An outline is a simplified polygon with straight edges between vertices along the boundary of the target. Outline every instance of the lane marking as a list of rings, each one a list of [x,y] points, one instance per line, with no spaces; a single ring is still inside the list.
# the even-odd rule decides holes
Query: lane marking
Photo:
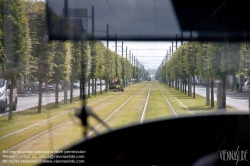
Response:
[[[190,112],[193,114],[195,114],[193,111],[189,110],[190,109],[186,106],[178,99],[173,95],[171,94],[180,104]]]

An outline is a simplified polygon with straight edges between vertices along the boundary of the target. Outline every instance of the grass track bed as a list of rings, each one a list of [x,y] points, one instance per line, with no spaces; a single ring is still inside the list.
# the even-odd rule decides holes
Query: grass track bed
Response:
[[[175,117],[175,116],[164,98],[161,93],[159,89],[158,88],[156,83],[153,83],[149,98],[147,109],[146,108],[145,122],[150,121],[162,119],[171,117]]]

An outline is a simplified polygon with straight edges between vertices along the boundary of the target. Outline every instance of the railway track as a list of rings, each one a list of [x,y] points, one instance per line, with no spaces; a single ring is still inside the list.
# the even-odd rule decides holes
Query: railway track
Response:
[[[166,97],[163,93],[159,86],[158,86],[156,82],[155,83],[151,83],[151,84],[148,90],[147,97],[146,97],[144,105],[140,119],[140,123],[141,125],[144,121],[146,112],[147,112],[147,107],[150,94],[152,86],[152,84],[156,84],[158,89],[161,93],[162,96],[166,102],[166,103],[169,107],[175,116],[176,117],[178,117],[178,115],[174,109],[173,108],[169,101],[168,101]],[[100,123],[86,135],[83,139],[78,142],[79,143],[85,140],[87,140],[87,138],[95,132],[109,119],[118,111],[126,104],[127,104],[129,100],[130,100],[142,89],[144,88],[142,88],[140,89],[127,100],[123,103],[115,110],[103,120],[104,121]]]
[[[145,87],[143,87],[139,89],[131,96],[124,102],[118,107],[107,116],[106,117],[103,121],[98,124],[95,128],[88,132],[86,136],[79,141],[78,143],[80,143],[88,139],[88,137],[92,135],[92,134],[98,130],[98,128],[99,128],[109,119],[118,111],[133,98],[138,92],[144,88]]]
[[[88,132],[86,136],[81,139],[78,143],[79,143],[87,139],[88,139],[88,137],[94,133],[98,133],[97,131],[101,126],[105,126],[105,123],[118,112],[122,108],[132,100],[145,86],[143,86],[134,93],[114,110],[109,114],[98,124]],[[148,89],[147,90],[147,95],[145,95],[144,101],[144,105],[142,110],[141,111],[140,121],[139,124],[142,124],[144,121],[146,112],[147,112],[148,101],[151,93],[152,88],[152,84],[153,86],[155,84],[160,92],[166,103],[176,118],[178,115],[176,111],[175,111],[173,107],[170,103],[167,98],[162,91],[162,90],[156,82],[152,82],[152,80]],[[17,148],[23,144],[44,134],[45,133],[64,125],[73,120],[74,120],[75,117],[72,117],[38,134],[14,146],[6,150],[11,150]],[[109,101],[115,101],[119,96],[123,96],[126,94],[122,93],[121,94],[115,97],[104,101],[92,107],[92,108],[101,107],[101,106]],[[25,127],[26,129],[43,122],[39,122],[39,123],[29,126]],[[9,136],[17,132],[18,131],[16,131],[14,132],[7,135]],[[20,132],[24,130],[25,129],[20,129],[18,132]],[[45,121],[51,120],[53,119],[48,119]],[[3,137],[8,137],[6,136],[2,136],[0,139]],[[149,85],[149,84],[145,84],[145,85]],[[62,115],[58,115],[56,116],[60,116]],[[56,117],[52,117],[50,118],[54,118]]]
[[[171,110],[174,114],[177,118],[178,116],[176,112],[173,108],[169,101],[168,101],[166,97],[159,86],[158,85],[156,82],[158,88],[160,91],[166,102],[169,106]]]
[[[20,129],[13,132],[12,132],[0,137],[0,140],[8,137],[22,132],[30,128],[35,127],[43,123],[45,123],[54,119],[58,117],[62,116],[71,112],[75,110],[76,109],[72,109],[64,113],[54,116],[50,118],[36,123]],[[66,124],[73,120],[74,120],[75,117],[71,117],[71,118],[65,120],[56,125],[49,128],[48,129],[41,132],[35,135],[20,143],[8,149],[6,149],[7,151],[18,147],[26,143],[31,140],[36,138],[50,131]],[[91,107],[92,109],[95,108],[100,107],[104,104],[108,102],[113,101],[127,94],[125,93],[119,93],[121,94],[114,96],[116,97],[109,98],[98,104]],[[87,103],[87,104],[91,104],[92,103]],[[0,154],[3,154],[2,151]],[[93,103],[95,102],[91,102]],[[80,107],[79,108],[80,110]]]

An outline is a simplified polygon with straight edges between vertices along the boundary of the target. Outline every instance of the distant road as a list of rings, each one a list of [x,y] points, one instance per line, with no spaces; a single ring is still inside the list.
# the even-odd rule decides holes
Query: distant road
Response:
[[[17,109],[18,110],[13,112],[13,113],[25,110],[31,108],[36,107],[38,104],[38,94],[26,94],[24,95],[20,95],[18,98]],[[44,105],[55,102],[55,93],[51,92],[52,93],[44,93],[42,96],[42,105]],[[58,97],[59,97],[59,101],[63,101],[64,99],[64,90],[60,91]],[[80,95],[80,89],[78,88],[79,89],[74,89],[74,91],[73,96],[75,97]],[[0,113],[0,117],[1,116],[8,114],[8,112],[6,113]],[[70,90],[68,90],[68,99],[70,99]],[[85,87],[85,94],[87,94],[87,87]],[[105,85],[103,85],[102,88],[103,91],[105,89]],[[98,85],[97,89],[98,93],[100,91],[99,87]],[[92,88],[90,88],[90,93],[92,93]]]

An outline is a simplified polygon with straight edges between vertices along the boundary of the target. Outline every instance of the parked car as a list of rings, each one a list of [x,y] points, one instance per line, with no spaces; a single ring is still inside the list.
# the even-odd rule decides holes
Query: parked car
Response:
[[[249,81],[246,81],[243,86],[242,88],[242,92],[245,93],[249,92]]]
[[[133,78],[129,81],[132,83],[136,82],[135,81],[135,79]]]
[[[55,91],[56,89],[56,84],[49,84],[48,87],[49,87],[49,91]],[[61,89],[61,85],[59,83],[58,85],[58,91],[62,90]]]
[[[105,80],[101,80],[101,83],[99,78],[98,80],[97,78],[96,84],[99,85],[100,85],[100,83],[103,85],[105,85]]]
[[[74,81],[73,85],[74,83],[74,88],[80,88],[80,82],[81,81],[78,80]]]
[[[206,84],[205,80],[201,80],[200,84],[202,85],[206,85]]]
[[[49,87],[44,83],[42,83],[42,92],[48,92],[49,91]],[[35,86],[38,92],[39,90],[39,82],[37,82],[39,81],[35,82]]]
[[[2,78],[0,78],[0,108],[1,112],[6,112],[7,110],[8,105],[9,107],[10,101],[9,99],[10,95],[10,84],[7,84],[7,80],[5,80]],[[17,103],[18,99],[17,92],[17,88],[14,88],[13,91],[13,110],[14,112],[17,108]]]

